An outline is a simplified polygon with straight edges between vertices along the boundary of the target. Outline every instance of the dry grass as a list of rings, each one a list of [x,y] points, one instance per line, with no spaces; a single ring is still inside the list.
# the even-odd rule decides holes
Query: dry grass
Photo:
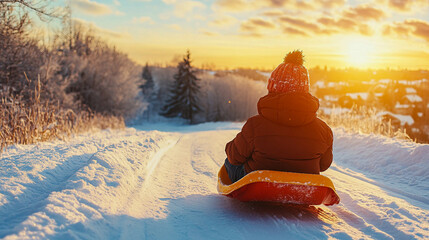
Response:
[[[19,144],[31,144],[36,142],[45,141],[57,138],[62,139],[72,134],[87,131],[94,129],[117,128],[121,128],[125,127],[124,121],[122,117],[106,116],[100,114],[83,111],[76,113],[70,109],[66,110],[60,106],[49,101],[42,102],[40,98],[41,88],[39,79],[35,88],[30,90],[31,98],[24,100],[23,96],[14,96],[4,91],[0,93],[1,102],[0,109],[0,125],[1,123],[0,136],[1,141],[0,150],[0,154],[8,145]]]
[[[384,121],[377,115],[378,111],[374,108],[362,107],[353,106],[350,111],[344,112],[336,111],[335,106],[331,110],[331,114],[324,114],[320,112],[319,114],[326,123],[332,127],[341,127],[349,132],[365,134],[373,134],[386,136],[392,138],[403,139],[411,141],[413,140],[407,134],[405,129],[401,128],[397,128],[392,125],[391,121]]]

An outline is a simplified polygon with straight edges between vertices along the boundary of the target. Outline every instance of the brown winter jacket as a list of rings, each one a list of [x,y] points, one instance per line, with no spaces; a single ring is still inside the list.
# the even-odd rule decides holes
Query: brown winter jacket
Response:
[[[244,164],[247,173],[256,170],[273,170],[291,172],[308,173],[317,174],[328,169],[332,162],[333,158],[332,150],[333,142],[333,135],[332,131],[328,125],[316,116],[316,112],[319,107],[319,103],[318,99],[308,93],[270,93],[259,100],[258,105],[258,111],[259,115],[249,118],[243,127],[241,132],[230,142],[226,146],[226,153],[230,163],[235,165]]]

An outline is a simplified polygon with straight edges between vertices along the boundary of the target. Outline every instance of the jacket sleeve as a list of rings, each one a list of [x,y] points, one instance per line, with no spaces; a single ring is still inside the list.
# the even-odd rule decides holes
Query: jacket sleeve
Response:
[[[322,172],[326,170],[331,166],[333,159],[333,134],[331,129],[329,129],[330,131],[329,139],[330,145],[323,155],[321,156],[320,165],[320,171]]]
[[[228,159],[231,164],[236,165],[244,164],[248,160],[251,158],[253,152],[254,146],[253,144],[254,140],[253,134],[254,130],[250,120],[248,120],[243,127],[241,132],[237,134],[237,135],[233,140],[226,144],[225,151]]]

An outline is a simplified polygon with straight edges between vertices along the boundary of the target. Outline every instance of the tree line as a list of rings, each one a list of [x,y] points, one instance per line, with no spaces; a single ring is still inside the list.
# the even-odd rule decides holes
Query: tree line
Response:
[[[191,54],[189,49],[175,68],[169,67],[165,68],[157,67],[150,67],[147,63],[143,70],[142,77],[146,82],[141,87],[148,105],[144,114],[143,119],[155,118],[159,115],[169,118],[184,118],[189,124],[214,121],[243,121],[253,115],[257,114],[257,110],[256,105],[259,98],[266,94],[265,82],[232,72],[228,73],[216,73],[195,68],[192,65]]]
[[[23,0],[0,0],[0,122],[2,127],[0,131],[1,144],[0,151],[8,145],[16,143],[30,143],[68,135],[75,132],[86,131],[92,128],[124,127],[124,119],[134,117],[141,108],[142,103],[138,86],[141,81],[140,67],[125,55],[106,43],[91,30],[72,20],[71,13],[67,7],[64,12],[50,8],[50,1],[42,0],[37,1]],[[43,34],[37,34],[38,29],[34,26],[35,18],[45,22],[52,21],[60,22],[61,28],[49,35],[49,42]]]

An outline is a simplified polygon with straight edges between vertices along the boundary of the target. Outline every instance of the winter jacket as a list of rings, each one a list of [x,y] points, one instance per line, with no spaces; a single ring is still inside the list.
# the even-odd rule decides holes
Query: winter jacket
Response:
[[[333,158],[332,150],[333,144],[333,135],[332,131],[328,125],[317,117],[316,113],[319,107],[319,103],[318,99],[308,93],[270,93],[259,100],[258,105],[258,111],[259,115],[252,117],[246,122],[241,131],[233,140],[226,145],[226,154],[231,164],[237,165],[244,164],[247,173],[256,170],[272,170],[292,172],[318,174],[322,171],[328,169],[332,162]]]

